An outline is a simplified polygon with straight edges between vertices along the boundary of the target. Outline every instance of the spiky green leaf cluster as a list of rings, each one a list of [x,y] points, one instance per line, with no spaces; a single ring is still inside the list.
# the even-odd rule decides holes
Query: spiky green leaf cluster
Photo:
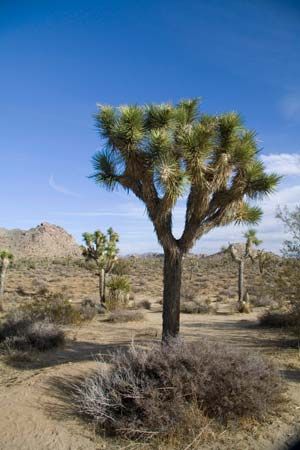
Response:
[[[103,150],[96,154],[93,159],[94,172],[92,176],[96,182],[111,190],[119,185],[132,192],[145,203],[147,211],[153,223],[159,239],[163,246],[174,244],[178,245],[182,251],[187,251],[200,236],[216,226],[226,225],[230,222],[256,224],[261,216],[261,210],[252,204],[253,200],[260,199],[273,192],[280,179],[279,175],[266,173],[263,164],[258,158],[259,151],[255,138],[255,133],[245,128],[241,118],[237,113],[233,112],[216,116],[201,113],[198,99],[182,100],[177,105],[167,104],[133,105],[114,108],[110,106],[100,106],[96,118],[96,125],[105,143]],[[172,233],[172,209],[180,197],[188,191],[185,229],[179,241],[174,239]]]
[[[254,229],[249,229],[244,235],[245,239],[246,237],[247,242],[252,242],[250,243],[256,246],[259,246],[262,242],[263,241],[259,240],[256,234],[256,230]]]
[[[14,257],[12,253],[10,251],[6,250],[0,250],[0,268],[5,264],[7,266],[13,261]]]
[[[118,251],[117,244],[119,240],[118,234],[111,228],[109,228],[106,235],[99,230],[97,230],[93,233],[84,232],[82,236],[85,244],[82,248],[82,253],[86,260],[91,260],[95,261],[99,269],[103,269],[107,272],[110,272],[117,258]]]

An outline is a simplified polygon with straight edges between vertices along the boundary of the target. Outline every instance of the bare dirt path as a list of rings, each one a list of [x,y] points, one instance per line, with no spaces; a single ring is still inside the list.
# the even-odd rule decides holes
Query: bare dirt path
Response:
[[[15,366],[0,362],[0,401],[1,409],[0,432],[0,450],[91,450],[121,448],[109,441],[95,435],[92,429],[67,413],[63,400],[58,399],[51,387],[57,377],[67,380],[78,374],[86,373],[94,365],[93,358],[98,353],[107,353],[130,343],[132,339],[139,341],[152,341],[157,329],[158,339],[161,323],[161,313],[147,312],[145,321],[125,324],[111,324],[103,322],[100,317],[76,331],[70,329],[69,334],[71,339],[66,348],[40,356],[31,362],[19,363]],[[288,395],[290,402],[279,416],[272,418],[267,424],[250,427],[236,434],[233,439],[225,434],[221,440],[203,448],[214,450],[222,449],[233,450],[274,450],[286,448],[286,444],[300,427],[300,360],[295,348],[290,347],[290,343],[273,331],[256,329],[256,313],[247,316],[235,315],[182,315],[182,335],[188,340],[197,340],[204,336],[261,352],[274,360],[279,366],[288,384]],[[145,328],[148,332],[143,336]]]

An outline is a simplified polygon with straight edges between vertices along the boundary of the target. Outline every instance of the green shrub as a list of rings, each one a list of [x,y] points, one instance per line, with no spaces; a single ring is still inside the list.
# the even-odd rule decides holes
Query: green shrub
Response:
[[[76,310],[69,300],[65,299],[62,294],[50,294],[46,296],[48,297],[37,298],[32,301],[23,304],[19,308],[24,317],[28,318],[34,321],[42,321],[46,320],[50,322],[66,325],[69,324],[77,324],[81,322],[82,318],[80,311]]]
[[[101,363],[94,374],[77,384],[73,393],[72,400],[78,413],[93,421],[98,428],[127,437],[145,440],[157,435],[167,435],[182,427],[190,418],[192,408],[194,417],[200,415],[209,417],[217,421],[226,422],[231,419],[246,418],[264,418],[282,399],[283,387],[280,377],[271,364],[258,356],[207,340],[203,340],[194,344],[185,344],[177,340],[164,346],[160,344],[150,349],[142,349],[133,345],[128,352],[118,352],[112,355],[110,370]]]
[[[108,295],[106,301],[106,306],[108,310],[114,310],[119,308],[123,308],[127,306],[129,299],[129,295],[131,287],[129,279],[125,276],[121,275],[113,275],[107,283]]]
[[[121,276],[128,275],[130,270],[130,263],[128,259],[120,259],[118,260],[117,260],[112,270],[112,274]]]

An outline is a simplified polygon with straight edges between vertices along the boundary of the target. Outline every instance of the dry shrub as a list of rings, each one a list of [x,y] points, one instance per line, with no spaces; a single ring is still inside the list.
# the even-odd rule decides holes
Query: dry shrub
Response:
[[[300,308],[295,308],[295,307],[290,310],[269,310],[264,313],[260,318],[260,326],[288,329],[300,332]]]
[[[45,321],[34,321],[24,318],[22,315],[14,314],[7,318],[5,322],[0,327],[0,341],[1,349],[5,351],[13,350],[26,351],[34,350],[45,351],[55,348],[64,344],[65,340],[64,332],[55,324]]]
[[[33,321],[42,321],[46,320],[50,322],[64,325],[69,324],[79,324],[83,319],[80,311],[76,310],[69,300],[65,299],[62,294],[49,294],[47,297],[37,298],[30,302],[23,304],[19,308],[23,315],[25,317]]]
[[[108,318],[107,319],[108,322],[115,323],[122,323],[136,321],[140,321],[144,320],[144,316],[141,312],[137,311],[127,310],[116,310],[112,312],[111,312]]]
[[[195,300],[193,301],[188,301],[181,303],[180,310],[182,313],[191,314],[211,314],[216,313],[217,309],[216,306],[211,305],[210,301]]]
[[[151,310],[151,302],[148,300],[143,300],[138,303],[137,307],[142,309]]]
[[[265,295],[261,296],[255,296],[257,297],[251,296],[251,304],[255,307],[271,307],[273,308],[277,306],[277,305],[276,301],[270,296],[268,295]]]
[[[114,275],[118,275],[122,276],[124,275],[128,275],[130,271],[130,261],[127,259],[119,259],[115,264],[113,267],[112,272]]]
[[[280,266],[275,274],[276,276],[274,286],[274,298],[279,306],[277,309],[271,309],[263,314],[260,319],[260,325],[277,328],[282,328],[296,333],[300,339],[300,279],[299,275],[300,265],[300,261],[291,259],[289,260],[284,260],[281,266]]]
[[[270,363],[257,356],[206,340],[193,344],[186,344],[175,340],[167,345],[158,345],[149,349],[143,349],[132,345],[128,352],[118,352],[112,355],[111,360],[112,366],[108,367],[101,363],[93,374],[75,386],[72,400],[77,412],[94,422],[101,429],[126,437],[146,440],[158,435],[166,436],[177,431],[180,433],[189,419],[191,408],[195,417],[200,416],[210,418],[218,423],[240,418],[263,418],[282,398],[283,388],[280,377]]]
[[[99,311],[99,305],[97,305],[90,299],[86,299],[82,301],[80,307],[80,313],[82,320],[92,320]]]
[[[185,282],[182,284],[181,291],[181,298],[183,302],[187,302],[194,301],[199,293],[199,288],[195,287],[195,285],[190,282],[190,283]]]

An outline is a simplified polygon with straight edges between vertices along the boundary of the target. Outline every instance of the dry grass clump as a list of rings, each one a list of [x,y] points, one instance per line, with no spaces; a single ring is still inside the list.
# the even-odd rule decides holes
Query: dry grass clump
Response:
[[[45,351],[55,348],[64,344],[65,340],[64,332],[55,324],[45,321],[34,321],[24,317],[20,314],[11,314],[0,327],[0,346],[3,352],[8,352],[11,350],[28,351],[32,350]]]
[[[114,323],[123,323],[135,321],[140,321],[144,320],[144,316],[140,311],[126,310],[116,310],[112,312],[111,312],[106,320],[109,322]]]
[[[263,418],[281,399],[283,388],[279,376],[270,363],[257,356],[206,340],[202,340],[196,344],[186,344],[179,341],[174,341],[167,345],[144,349],[132,345],[128,352],[118,352],[112,355],[111,368],[100,364],[94,374],[75,386],[72,396],[72,402],[77,412],[95,423],[98,428],[128,438],[144,440],[171,435],[185,433],[194,426],[191,417],[201,426],[210,419],[216,424],[239,418]],[[202,431],[198,427],[197,434]]]

